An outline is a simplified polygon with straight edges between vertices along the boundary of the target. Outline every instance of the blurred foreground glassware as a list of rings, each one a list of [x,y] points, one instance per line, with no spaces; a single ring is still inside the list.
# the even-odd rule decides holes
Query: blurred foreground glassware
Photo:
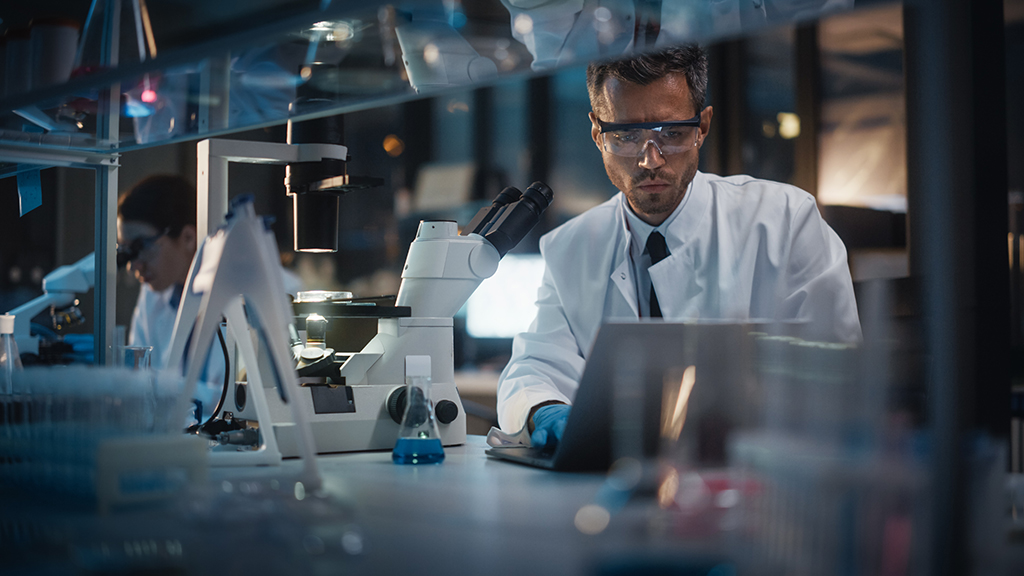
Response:
[[[16,341],[13,334],[15,317],[11,315],[5,314],[0,316],[0,374],[2,374],[2,381],[0,381],[0,402],[4,408],[0,416],[2,425],[7,426],[12,422],[10,413],[13,390],[13,383],[14,371],[23,369]]]
[[[125,367],[135,370],[148,370],[151,366],[151,358],[153,350],[153,346],[124,346],[121,350],[122,363]]]
[[[169,495],[205,474],[206,448],[202,441],[181,434],[173,408],[182,389],[181,378],[162,372],[71,365],[67,366],[35,367],[15,372],[7,404],[12,405],[0,442],[0,484],[20,486],[28,491],[96,500],[101,508],[116,502],[139,502]]]

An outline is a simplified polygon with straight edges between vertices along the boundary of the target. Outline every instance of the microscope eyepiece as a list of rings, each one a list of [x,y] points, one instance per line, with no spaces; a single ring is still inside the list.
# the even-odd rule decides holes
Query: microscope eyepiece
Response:
[[[544,211],[549,205],[553,196],[551,189],[541,182],[535,182],[523,192],[521,197],[515,202],[504,207],[500,213],[494,217],[493,222],[485,228],[482,234],[498,251],[499,255],[503,256],[518,244],[522,239],[539,221]]]
[[[481,208],[474,217],[464,229],[462,234],[467,235],[473,233],[484,235],[488,232],[492,224],[498,220],[503,210],[520,199],[522,196],[522,192],[516,188],[510,186],[503,189],[494,200],[491,205]]]
[[[523,199],[528,200],[535,205],[539,212],[544,211],[549,205],[553,197],[553,193],[547,185],[538,181],[530,185],[523,193]]]
[[[495,199],[492,205],[499,206],[503,206],[516,201],[521,197],[523,193],[515,187],[510,186],[503,189]]]

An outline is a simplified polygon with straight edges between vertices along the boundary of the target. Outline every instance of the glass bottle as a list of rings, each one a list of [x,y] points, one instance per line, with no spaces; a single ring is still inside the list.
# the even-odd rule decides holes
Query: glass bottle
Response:
[[[10,478],[15,472],[14,438],[17,432],[15,420],[21,421],[20,410],[15,411],[14,378],[14,371],[23,369],[14,335],[14,323],[15,319],[14,315],[2,314],[0,318],[0,441],[5,447],[0,452],[0,478],[6,477]]]
[[[12,413],[13,407],[11,403],[14,391],[13,387],[14,371],[23,369],[14,335],[15,316],[3,313],[0,317],[0,356],[0,374],[2,374],[2,381],[0,381],[0,400],[3,406],[3,411],[1,416],[4,427],[12,424]]]

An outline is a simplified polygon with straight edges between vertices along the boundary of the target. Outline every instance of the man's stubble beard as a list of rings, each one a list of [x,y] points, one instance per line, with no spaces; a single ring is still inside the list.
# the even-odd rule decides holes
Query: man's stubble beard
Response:
[[[641,194],[635,194],[631,192],[626,196],[635,211],[645,214],[660,215],[669,213],[675,209],[684,196],[689,185],[697,171],[699,157],[691,164],[686,166],[685,171],[673,184],[676,189],[677,194],[670,195],[666,194],[653,196]],[[659,171],[646,169],[632,177],[630,182],[631,190],[638,190],[639,185],[659,177]]]

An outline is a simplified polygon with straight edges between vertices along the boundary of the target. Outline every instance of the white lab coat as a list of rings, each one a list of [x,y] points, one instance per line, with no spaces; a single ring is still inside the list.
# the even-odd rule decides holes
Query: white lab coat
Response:
[[[821,219],[813,196],[793,186],[743,176],[723,177],[697,172],[681,210],[669,224],[665,234],[670,255],[648,270],[666,320],[721,319],[800,320],[809,322],[816,338],[853,343],[862,337],[845,247],[833,230]],[[636,286],[629,254],[631,237],[626,221],[627,202],[621,192],[608,201],[575,218],[542,237],[539,245],[547,268],[537,297],[538,313],[529,330],[514,339],[512,357],[499,379],[497,404],[500,427],[508,432],[521,429],[532,406],[549,400],[572,403],[588,355],[599,327],[605,320],[639,319]]]
[[[170,353],[177,308],[171,305],[171,297],[177,295],[173,286],[159,292],[154,291],[143,282],[133,314],[128,339],[128,346],[152,346],[151,365],[152,369],[161,369],[167,366]],[[204,419],[209,417],[210,413],[221,396],[225,362],[219,341],[215,338],[195,392],[194,397],[202,403]]]

